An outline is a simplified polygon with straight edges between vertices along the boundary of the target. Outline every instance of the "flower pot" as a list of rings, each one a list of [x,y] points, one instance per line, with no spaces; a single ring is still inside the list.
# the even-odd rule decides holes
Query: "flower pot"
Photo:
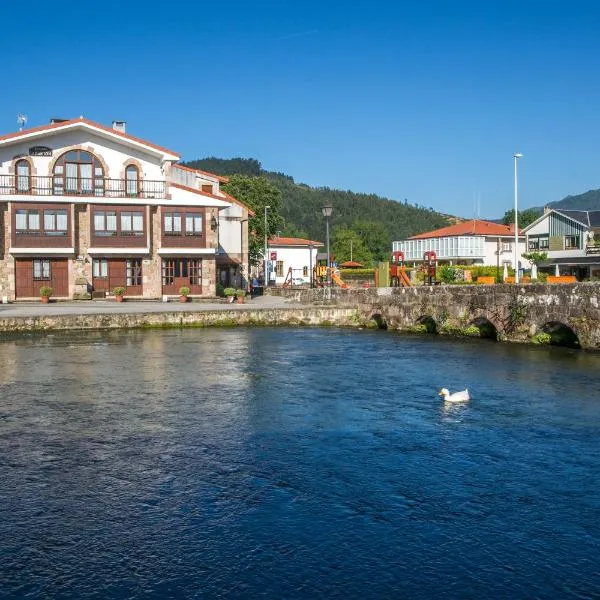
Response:
[[[181,303],[185,303],[188,302],[188,297],[186,296],[181,295],[180,297],[180,301]]]
[[[239,304],[243,304],[244,302],[244,297],[242,296],[238,296],[237,299],[237,303]]]
[[[117,302],[123,302],[124,299],[122,295],[116,295],[115,298]]]
[[[236,297],[233,296],[229,296],[227,297],[228,303],[232,303],[234,302],[234,298]]]
[[[41,303],[48,304],[49,302],[49,297],[47,296],[41,296],[40,299]]]

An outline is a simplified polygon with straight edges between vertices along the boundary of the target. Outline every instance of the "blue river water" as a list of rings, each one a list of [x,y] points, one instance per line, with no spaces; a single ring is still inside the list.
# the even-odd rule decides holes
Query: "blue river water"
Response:
[[[542,347],[523,347],[480,340],[458,342],[432,337],[405,337],[388,332],[323,329],[240,329],[89,333],[18,337],[0,342],[0,598],[100,599],[193,598],[410,598],[600,598],[600,355]],[[453,390],[469,388],[473,399],[466,405],[446,405],[436,394],[443,385]]]

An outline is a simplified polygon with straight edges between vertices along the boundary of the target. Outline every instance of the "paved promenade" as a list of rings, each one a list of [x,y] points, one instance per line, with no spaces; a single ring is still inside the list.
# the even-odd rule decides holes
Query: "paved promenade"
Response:
[[[70,302],[53,302],[47,305],[36,302],[28,303],[0,304],[0,319],[21,317],[28,318],[47,316],[67,316],[109,314],[129,314],[175,312],[233,311],[248,310],[269,310],[281,308],[292,308],[301,306],[294,303],[286,302],[282,297],[260,296],[253,299],[247,299],[244,304],[221,302],[194,302],[182,303],[178,302],[142,301],[127,301],[120,303],[113,301],[101,300]]]

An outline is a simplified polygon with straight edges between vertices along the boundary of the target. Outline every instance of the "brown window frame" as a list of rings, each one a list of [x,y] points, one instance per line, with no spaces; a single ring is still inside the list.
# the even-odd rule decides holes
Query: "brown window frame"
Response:
[[[169,211],[163,213],[163,234],[166,236],[180,236],[184,235],[184,224],[183,213],[180,211]],[[176,231],[173,229],[174,223],[174,218],[179,218],[180,222],[180,229]],[[172,219],[171,226],[171,230],[166,230],[166,222],[167,218]]]
[[[28,209],[20,208],[15,210],[15,231],[16,235],[34,235],[36,236],[43,235],[42,222],[43,224],[43,210],[37,209]],[[20,213],[24,213],[27,223],[27,227],[24,229],[19,229],[18,224],[17,217]],[[38,223],[38,227],[33,229],[30,225],[30,217],[37,214]]]
[[[201,212],[184,212],[185,219],[183,220],[185,225],[185,236],[197,236],[199,237],[203,235],[204,221],[204,214]],[[196,218],[200,217],[200,231],[195,230]],[[188,229],[188,218],[192,218],[192,230]]]
[[[102,210],[94,209],[92,213],[93,235],[97,237],[116,237],[118,234],[118,225],[119,221],[118,216],[118,211],[114,210]],[[107,229],[107,215],[114,215],[115,219],[115,229]],[[96,215],[102,215],[104,225],[104,229],[96,229]]]
[[[119,216],[118,223],[118,235],[129,237],[144,236],[144,211],[126,210],[128,211],[118,211]],[[134,219],[134,215],[141,215],[142,221],[142,230],[133,229]],[[123,229],[123,222],[124,218],[129,218],[131,226],[131,230]]]
[[[142,258],[131,258],[126,260],[126,267],[125,271],[126,277],[126,286],[140,286],[143,284],[142,271]]]
[[[284,261],[279,260],[277,261],[276,262],[276,276],[279,277],[283,277],[283,269]]]
[[[92,275],[94,279],[108,279],[108,259],[104,258],[92,258]],[[102,274],[103,269],[102,268],[103,264],[105,267],[105,274]],[[99,274],[96,274],[96,270],[97,270]],[[95,267],[98,266],[98,269]]]
[[[103,196],[105,191],[105,180],[106,174],[103,166],[101,162],[93,153],[86,150],[76,149],[65,151],[56,161],[53,167],[53,191],[55,195],[72,195]],[[92,168],[91,177],[81,177],[81,165],[91,165]],[[75,177],[67,177],[67,164],[76,165],[76,171],[77,173]],[[75,188],[68,186],[70,180],[75,180]],[[89,182],[89,187],[81,184],[85,182]],[[91,160],[82,160],[87,158],[89,156]],[[96,173],[99,168],[100,174]],[[76,153],[76,157],[71,156]],[[62,172],[57,172],[59,168]]]

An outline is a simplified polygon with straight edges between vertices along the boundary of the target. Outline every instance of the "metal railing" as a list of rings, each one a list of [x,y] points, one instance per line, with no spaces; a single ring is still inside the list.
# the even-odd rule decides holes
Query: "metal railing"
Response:
[[[50,176],[30,176],[10,174],[11,175],[2,174],[0,178],[0,195],[70,196],[108,197],[115,198],[164,198],[166,194],[166,186],[165,181],[112,179],[99,177],[95,178],[71,178],[60,175]]]

